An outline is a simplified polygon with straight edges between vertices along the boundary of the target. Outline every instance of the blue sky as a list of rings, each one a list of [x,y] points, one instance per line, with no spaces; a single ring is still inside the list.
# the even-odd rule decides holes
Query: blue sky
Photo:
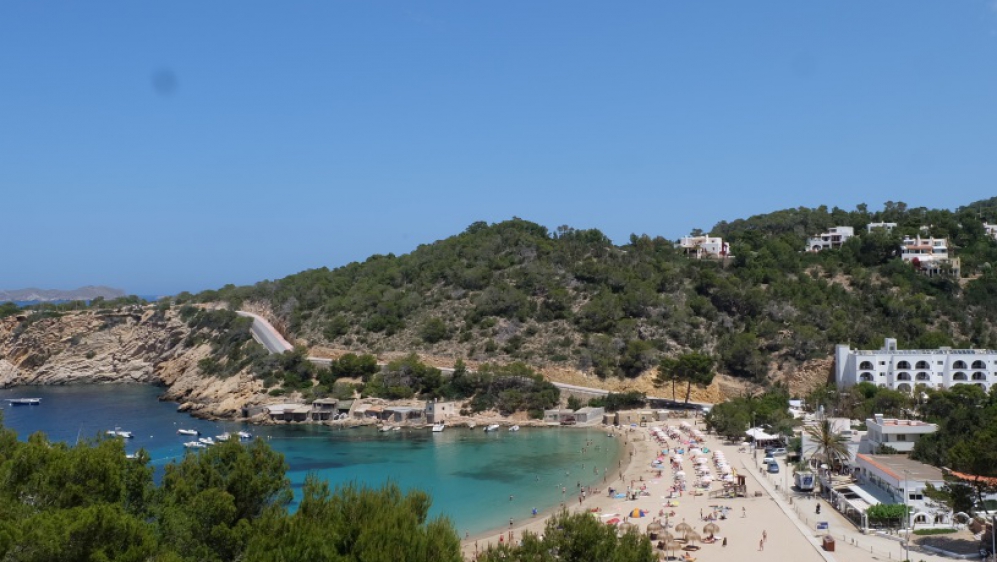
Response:
[[[1,2],[0,16],[0,288],[66,288],[102,283],[140,294],[164,294],[274,279],[308,268],[340,265],[378,253],[401,253],[459,232],[475,220],[498,221],[517,216],[553,227],[598,228],[619,243],[635,232],[677,239],[694,227],[707,229],[717,222],[799,205],[880,206],[888,200],[946,209],[997,194],[997,8],[992,0],[838,2],[834,1],[472,2],[237,2]]]

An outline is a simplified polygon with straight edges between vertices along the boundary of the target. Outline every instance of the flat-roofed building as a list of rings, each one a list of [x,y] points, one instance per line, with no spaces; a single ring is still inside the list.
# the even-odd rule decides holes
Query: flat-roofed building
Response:
[[[863,487],[871,485],[886,493],[892,503],[908,505],[911,509],[909,526],[952,525],[952,510],[924,495],[924,490],[930,485],[938,489],[946,486],[943,473],[939,468],[916,461],[902,454],[887,455],[865,454],[860,453],[856,457],[856,478]]]
[[[875,414],[873,419],[866,419],[866,439],[872,452],[878,452],[882,446],[889,447],[901,453],[908,453],[913,450],[915,444],[922,436],[936,432],[938,427],[934,424],[916,420],[903,420],[888,418],[884,418],[882,414]]]
[[[729,244],[724,242],[721,237],[713,237],[712,236],[686,236],[679,240],[679,246],[685,250],[687,254],[695,256],[697,258],[710,257],[714,258],[729,257]]]
[[[828,249],[835,249],[839,248],[849,239],[854,236],[854,228],[847,226],[839,226],[830,228],[827,232],[811,237],[808,241],[807,246],[807,251],[818,252]]]
[[[871,233],[874,230],[878,229],[890,232],[898,226],[897,223],[885,222],[878,222],[876,223],[869,223],[867,226],[867,232]]]
[[[425,413],[427,423],[434,424],[440,423],[446,420],[454,417],[458,415],[458,407],[456,402],[443,402],[435,400],[431,400],[427,402]]]
[[[947,389],[958,384],[974,384],[987,392],[997,381],[997,351],[981,349],[956,349],[946,348],[915,350],[899,350],[895,338],[886,338],[882,350],[854,350],[844,343],[835,347],[835,380],[838,387],[843,389],[862,382],[869,382],[878,386],[909,393],[913,392],[919,384],[934,389]]]
[[[960,277],[960,260],[951,256],[947,239],[930,237],[926,238],[905,236],[901,245],[901,260],[911,264],[923,273],[930,276],[945,275],[956,277]]]

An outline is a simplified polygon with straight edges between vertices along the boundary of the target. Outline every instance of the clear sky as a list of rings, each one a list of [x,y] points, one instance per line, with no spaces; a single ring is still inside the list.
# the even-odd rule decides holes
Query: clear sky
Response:
[[[180,1],[56,2],[13,0],[0,2],[0,288],[66,288],[103,283],[137,294],[166,294],[274,279],[308,268],[340,265],[378,253],[402,253],[461,231],[474,221],[494,222],[517,216],[552,227],[598,228],[619,243],[635,232],[677,239],[693,228],[786,207],[867,203],[874,209],[891,199],[917,206],[950,208],[997,194],[997,8],[994,0],[585,2],[581,1]]]

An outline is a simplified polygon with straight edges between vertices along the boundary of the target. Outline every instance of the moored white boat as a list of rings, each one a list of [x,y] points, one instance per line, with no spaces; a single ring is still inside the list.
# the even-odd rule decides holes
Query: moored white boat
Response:
[[[205,445],[212,445],[216,444],[214,440],[210,437],[203,437],[198,439],[198,443],[199,442]]]
[[[509,428],[509,431],[514,432],[521,430],[519,425],[514,425]]]
[[[500,428],[499,424],[489,424],[485,429],[486,432],[492,432],[496,431]]]
[[[182,429],[182,428],[177,430],[177,433],[181,435],[185,435],[196,436],[200,435],[200,432],[196,430],[190,429]]]
[[[15,399],[7,399],[8,403],[13,406],[22,405],[40,405],[41,398],[17,398]]]
[[[134,437],[133,433],[129,431],[121,431],[119,427],[114,430],[110,430],[106,431],[106,435],[114,437],[120,437],[130,439]]]
[[[432,432],[436,433],[440,432],[443,432],[445,428],[445,424],[443,423],[437,423],[439,424],[434,424],[432,427]]]
[[[207,445],[198,441],[192,441],[190,442],[185,442],[184,445],[185,448],[199,449],[203,448],[207,448]]]
[[[237,434],[240,440],[247,440],[252,439],[252,434],[248,432],[242,431],[238,431]]]
[[[232,435],[227,432],[222,434],[215,436],[215,440],[220,442],[221,441],[226,441],[232,438]]]
[[[392,430],[393,429],[392,426],[384,425],[379,428],[379,432],[388,432]]]

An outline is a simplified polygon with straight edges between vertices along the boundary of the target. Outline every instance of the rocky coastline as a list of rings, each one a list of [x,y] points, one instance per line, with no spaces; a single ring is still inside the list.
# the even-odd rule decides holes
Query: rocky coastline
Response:
[[[264,414],[257,414],[247,419],[243,412],[255,406],[302,401],[298,396],[271,397],[261,381],[244,371],[227,377],[208,376],[200,370],[198,363],[210,354],[210,344],[188,345],[191,328],[175,312],[146,305],[110,311],[76,311],[34,319],[15,317],[0,319],[0,388],[19,386],[50,386],[84,384],[151,384],[164,388],[160,400],[176,402],[179,410],[202,419],[227,420],[239,419],[259,424],[273,424],[378,425],[372,420],[307,421],[303,422],[276,421]],[[544,426],[542,421],[529,419],[524,411],[507,417],[491,410],[471,416],[460,416],[447,423],[456,426],[499,424],[503,426]],[[376,400],[383,405],[413,405],[403,401]]]
[[[209,355],[209,344],[188,345],[189,328],[175,312],[148,305],[128,307],[111,311],[87,310],[48,316],[40,315],[0,318],[0,389],[16,386],[45,385],[136,383],[163,386],[165,391],[161,399],[178,402],[180,408],[198,417],[209,419],[241,419],[243,407],[268,402],[262,384],[246,372],[224,378],[205,376],[198,367],[198,361]]]

